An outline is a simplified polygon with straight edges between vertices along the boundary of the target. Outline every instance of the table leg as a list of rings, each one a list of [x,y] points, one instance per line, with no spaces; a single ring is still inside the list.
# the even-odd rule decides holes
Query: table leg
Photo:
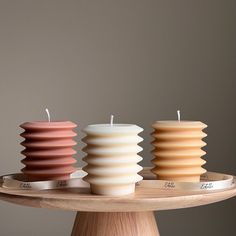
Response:
[[[159,236],[159,234],[154,214],[153,212],[117,212],[113,213],[105,212],[78,212],[76,217],[71,236],[132,236],[142,236],[146,235],[151,236]]]

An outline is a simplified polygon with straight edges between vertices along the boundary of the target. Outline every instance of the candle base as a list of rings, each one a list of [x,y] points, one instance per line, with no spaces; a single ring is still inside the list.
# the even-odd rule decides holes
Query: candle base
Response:
[[[104,186],[92,185],[92,184],[90,185],[91,191],[92,193],[100,195],[118,196],[127,195],[131,194],[135,192],[135,184],[124,185],[120,186]]]

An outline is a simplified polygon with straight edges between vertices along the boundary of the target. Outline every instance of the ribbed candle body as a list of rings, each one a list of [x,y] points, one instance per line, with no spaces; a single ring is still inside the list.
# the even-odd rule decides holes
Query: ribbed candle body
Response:
[[[76,152],[72,147],[77,143],[72,139],[77,135],[73,130],[77,125],[73,123],[68,121],[62,122],[57,122],[27,122],[21,125],[20,127],[26,130],[20,135],[26,139],[21,143],[25,148],[21,153],[27,157],[21,161],[26,166],[21,171],[27,176],[30,181],[43,180],[53,180],[68,179],[71,173],[75,171],[73,165],[77,161],[72,157]]]
[[[201,167],[205,162],[201,157],[206,154],[201,148],[207,144],[201,140],[207,135],[201,130],[207,127],[204,123],[200,122],[180,121],[182,122],[174,121],[159,121],[155,123],[154,122],[153,127],[155,130],[152,134],[155,139],[152,143],[154,147],[153,153],[155,157],[152,161],[155,167],[151,171],[156,174],[158,179],[165,180],[175,181],[192,182],[200,182],[200,175],[207,171]]]
[[[143,129],[135,125],[120,125],[116,124],[112,126],[104,124],[102,125],[90,125],[83,130],[88,135],[82,140],[88,145],[82,150],[88,154],[83,160],[88,164],[82,169],[89,174],[83,179],[89,183],[90,183],[92,193],[103,195],[124,195],[132,193],[135,191],[135,183],[143,179],[138,173],[143,168],[137,164],[143,159],[137,154],[143,149],[138,145],[143,139],[137,135],[143,130]]]

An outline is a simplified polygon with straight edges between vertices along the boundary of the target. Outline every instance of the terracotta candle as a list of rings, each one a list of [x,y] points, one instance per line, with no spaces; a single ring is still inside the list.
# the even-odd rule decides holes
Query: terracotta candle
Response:
[[[201,148],[207,144],[201,140],[207,136],[202,130],[208,126],[199,121],[180,121],[180,114],[178,113],[179,117],[178,121],[159,121],[155,122],[152,127],[156,130],[152,134],[155,139],[152,143],[154,147],[153,153],[155,157],[152,161],[155,167],[151,171],[156,174],[157,178],[163,180],[177,181],[190,182],[196,182],[200,181],[200,175],[207,171],[201,167],[205,162],[201,157],[206,154]]]
[[[75,171],[73,165],[77,161],[72,157],[76,152],[72,147],[77,143],[72,139],[77,135],[73,130],[77,125],[69,121],[50,121],[50,116],[48,116],[48,121],[29,122],[23,123],[20,127],[26,130],[20,135],[26,139],[21,143],[25,148],[21,153],[27,157],[21,161],[26,166],[21,171],[27,176],[30,181],[39,180],[51,180],[68,179],[71,173]]]
[[[85,128],[84,131],[87,135],[83,140],[87,145],[83,150],[88,154],[83,160],[88,164],[82,169],[89,174],[83,179],[89,183],[90,183],[92,193],[103,195],[124,195],[133,193],[135,190],[135,183],[141,180],[143,178],[137,173],[143,169],[137,163],[143,159],[137,154],[143,149],[138,145],[143,139],[137,135],[144,130],[136,125],[128,124],[113,124],[113,117],[112,115],[110,124],[100,124],[90,125]]]

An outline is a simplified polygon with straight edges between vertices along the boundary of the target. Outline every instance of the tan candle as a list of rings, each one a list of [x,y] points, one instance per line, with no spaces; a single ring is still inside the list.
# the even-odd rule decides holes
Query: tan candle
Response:
[[[201,166],[207,162],[200,158],[206,153],[201,148],[205,146],[206,144],[202,139],[207,136],[202,130],[208,126],[199,121],[157,121],[152,126],[155,130],[152,134],[155,139],[152,143],[155,148],[152,152],[155,157],[152,161],[155,167],[151,171],[156,174],[157,178],[163,180],[177,181],[192,182],[200,182],[200,175],[206,172]]]

